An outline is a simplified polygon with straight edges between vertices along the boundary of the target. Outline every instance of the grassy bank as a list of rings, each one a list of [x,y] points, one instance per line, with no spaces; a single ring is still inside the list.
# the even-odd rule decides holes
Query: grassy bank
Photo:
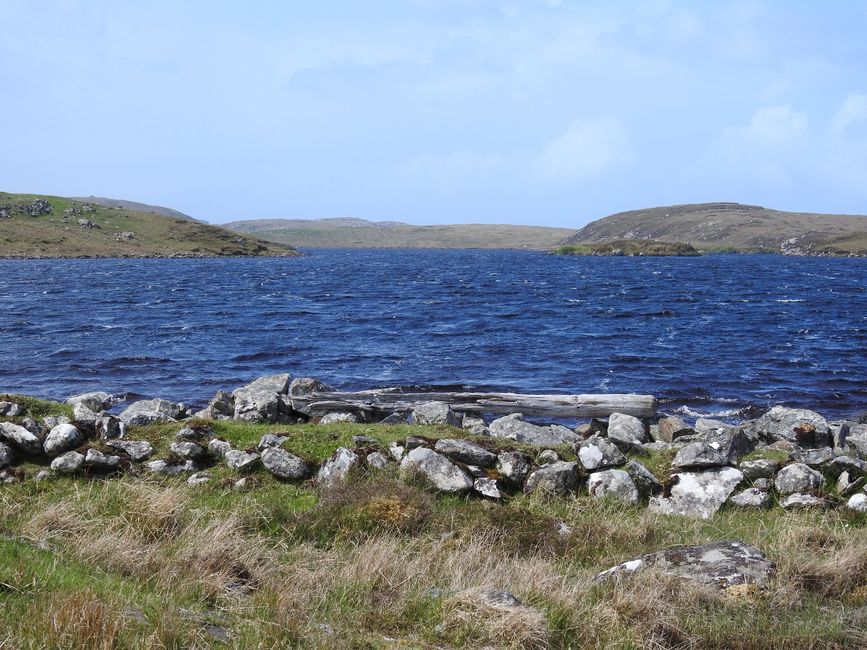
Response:
[[[46,648],[322,647],[327,648],[854,648],[867,644],[867,518],[842,511],[724,510],[708,521],[666,517],[644,509],[589,499],[585,491],[566,499],[517,494],[501,503],[466,497],[438,496],[422,483],[398,479],[395,469],[357,471],[346,483],[325,490],[310,483],[282,483],[262,468],[249,475],[245,489],[236,488],[238,474],[219,463],[210,468],[210,482],[189,486],[184,478],[157,477],[134,467],[122,476],[32,479],[41,465],[20,464],[19,481],[0,486],[0,594],[0,648]],[[720,592],[644,572],[619,582],[594,584],[595,573],[639,554],[674,545],[738,539],[758,547],[777,563],[777,577],[767,588]],[[283,447],[316,464],[340,446],[354,447],[352,436],[370,436],[378,446],[410,436],[471,437],[464,431],[445,427],[361,425],[259,425],[214,422],[214,432],[242,449],[255,444],[266,431],[288,435]],[[151,440],[162,459],[180,424],[134,428],[126,438]],[[484,588],[504,589],[519,597],[525,606],[503,610],[479,600],[475,593]],[[666,478],[670,455],[640,459],[662,479]],[[58,407],[30,403],[47,414]],[[560,457],[575,458],[562,447]]]
[[[619,240],[611,242],[574,244],[557,247],[553,252],[560,255],[599,256],[699,256],[701,253],[688,244],[677,242],[670,242],[650,240]]]

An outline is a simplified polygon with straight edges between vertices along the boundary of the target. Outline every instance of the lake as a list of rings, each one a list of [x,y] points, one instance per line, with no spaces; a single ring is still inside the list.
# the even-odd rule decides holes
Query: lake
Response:
[[[714,255],[697,258],[561,257],[532,252],[467,250],[312,250],[303,258],[258,259],[64,260],[0,261],[0,390],[56,398],[96,389],[196,403],[206,401],[217,389],[230,389],[264,374],[280,372],[317,377],[343,390],[394,385],[433,386],[560,393],[633,392],[656,394],[672,412],[745,417],[776,403],[815,409],[831,417],[867,409],[867,259],[800,258],[765,255]]]

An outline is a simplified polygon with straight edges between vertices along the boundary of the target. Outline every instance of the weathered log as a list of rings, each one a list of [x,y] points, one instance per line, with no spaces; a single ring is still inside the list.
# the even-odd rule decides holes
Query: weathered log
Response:
[[[550,395],[519,394],[515,393],[444,392],[403,393],[392,389],[383,389],[357,392],[317,392],[302,396],[291,397],[292,407],[297,411],[315,417],[331,412],[348,412],[368,414],[373,416],[396,412],[410,411],[419,402],[435,401],[448,403],[454,411],[478,415],[487,413],[496,414],[522,413],[529,416],[568,417],[606,417],[616,412],[643,418],[653,417],[656,413],[656,399],[649,395],[621,394]]]

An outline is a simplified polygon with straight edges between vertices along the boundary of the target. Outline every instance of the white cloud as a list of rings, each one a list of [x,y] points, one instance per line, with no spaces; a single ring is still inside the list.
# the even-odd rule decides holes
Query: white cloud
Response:
[[[533,163],[535,178],[541,181],[559,184],[579,183],[628,166],[636,160],[636,155],[632,147],[627,129],[615,118],[596,118],[574,121],[563,134],[546,144]]]
[[[867,94],[858,93],[854,93],[847,96],[832,119],[831,125],[832,131],[835,135],[841,135],[852,125],[863,122],[867,122]]]

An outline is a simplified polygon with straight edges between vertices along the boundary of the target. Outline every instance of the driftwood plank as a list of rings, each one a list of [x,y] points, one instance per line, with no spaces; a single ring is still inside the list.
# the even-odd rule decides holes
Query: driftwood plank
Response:
[[[405,393],[390,389],[354,392],[320,392],[290,397],[294,409],[314,417],[338,411],[373,414],[408,411],[420,402],[435,401],[448,403],[456,412],[475,414],[506,414],[519,412],[531,416],[568,417],[606,417],[616,412],[643,418],[653,417],[656,413],[656,399],[649,395],[621,394],[546,395],[508,393],[458,392],[439,392]]]

